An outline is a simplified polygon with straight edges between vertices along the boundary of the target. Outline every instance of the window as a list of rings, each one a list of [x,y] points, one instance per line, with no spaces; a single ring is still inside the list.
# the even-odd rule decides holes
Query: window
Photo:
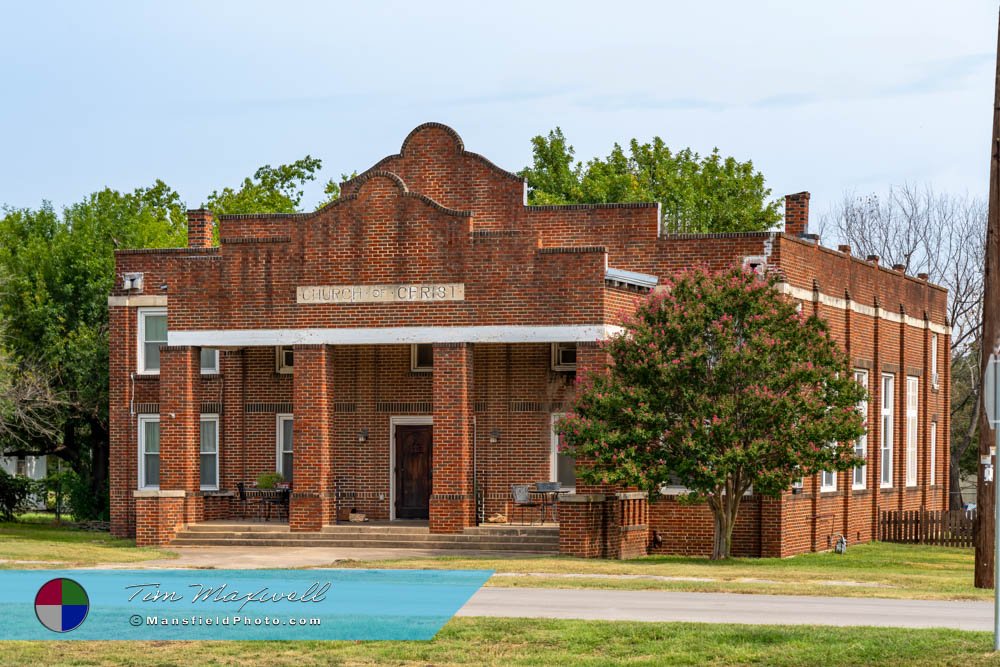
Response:
[[[918,453],[918,400],[919,378],[915,376],[907,376],[906,383],[906,486],[912,487],[917,485]]]
[[[201,416],[200,453],[200,489],[205,490],[219,490],[219,418],[217,414],[205,414]]]
[[[832,491],[836,491],[837,487],[837,476],[836,471],[821,471],[821,485],[820,490],[823,492]]]
[[[138,474],[138,488],[143,489],[158,489],[160,480],[160,423],[158,415],[139,415],[138,420],[139,467]]]
[[[932,333],[930,345],[931,346],[930,355],[932,389],[939,389],[938,355],[938,335]]]
[[[15,475],[24,477],[28,476],[27,458],[23,456],[17,456],[15,464]]]
[[[277,417],[277,453],[276,468],[277,472],[281,473],[286,482],[291,482],[293,473],[293,416],[288,414],[279,414]]]
[[[743,269],[752,271],[757,274],[761,275],[765,274],[767,266],[767,256],[748,256],[743,258]]]
[[[294,363],[294,348],[291,346],[284,346],[275,348],[276,368],[276,373],[289,374],[293,373]]]
[[[936,439],[937,427],[937,422],[931,422],[930,427],[930,456],[929,454],[930,462],[929,485],[934,486],[936,483],[936,454],[937,444]]]
[[[576,343],[570,343],[553,343],[551,347],[551,364],[552,370],[559,371],[576,371],[576,360],[577,348]]]
[[[863,416],[865,431],[855,442],[855,455],[859,458],[867,460],[867,436],[868,400],[862,400],[858,405],[858,411]],[[867,482],[867,465],[862,465],[853,469],[853,481],[852,488],[858,490],[866,488]],[[867,370],[857,369],[854,372],[854,378],[857,383],[867,390],[869,376]]]
[[[411,347],[411,371],[416,372],[429,372],[433,370],[433,344],[413,344]]]
[[[893,484],[892,480],[893,454],[893,430],[894,374],[882,374],[881,410],[880,448],[881,460],[881,476],[880,483],[883,488],[891,488]]]
[[[202,374],[214,374],[219,372],[218,357],[219,359],[219,350],[212,348],[201,348],[200,366]]]
[[[141,308],[138,312],[138,332],[139,336],[138,353],[138,368],[140,374],[158,374],[160,370],[160,349],[167,344],[167,312],[165,308]],[[218,360],[218,350],[213,348],[202,348],[200,355],[200,369],[203,374],[219,373]]]
[[[575,458],[559,451],[560,437],[556,430],[556,424],[565,415],[554,413],[551,417],[551,461],[550,468],[552,481],[558,481],[563,489],[575,489],[576,476],[575,471]]]
[[[138,372],[144,374],[158,374],[160,369],[160,348],[167,344],[167,312],[165,308],[145,308],[138,311]]]

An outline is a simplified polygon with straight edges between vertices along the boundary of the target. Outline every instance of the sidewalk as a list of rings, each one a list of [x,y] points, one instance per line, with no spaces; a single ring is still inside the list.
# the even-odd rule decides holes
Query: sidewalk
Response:
[[[876,598],[852,598],[668,592],[664,591],[629,591],[578,589],[547,589],[487,587],[479,590],[459,612],[461,616],[560,618],[565,619],[756,624],[908,627],[919,628],[939,627],[966,630],[992,631],[993,607],[991,602],[967,601],[903,600]]]

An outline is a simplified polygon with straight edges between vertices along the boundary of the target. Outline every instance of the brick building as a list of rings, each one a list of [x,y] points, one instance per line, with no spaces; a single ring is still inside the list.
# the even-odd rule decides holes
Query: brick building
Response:
[[[552,479],[577,490],[559,504],[559,546],[564,552],[590,556],[627,556],[652,551],[699,554],[710,552],[712,527],[707,507],[678,505],[671,488],[654,502],[637,493],[617,493],[576,485],[573,462],[556,451],[552,424],[569,406],[576,374],[599,369],[604,361],[596,342],[616,332],[618,319],[670,272],[698,261],[720,267],[737,261],[781,274],[780,290],[828,320],[871,395],[865,469],[806,479],[780,499],[747,498],[734,536],[734,554],[779,556],[827,548],[838,532],[855,541],[872,539],[878,509],[943,508],[947,499],[949,350],[945,290],[895,268],[821,247],[807,234],[809,193],[786,198],[786,232],[663,236],[657,204],[526,206],[524,181],[465,148],[454,130],[431,122],[411,131],[400,150],[343,185],[343,198],[315,213],[221,216],[216,246],[210,212],[190,211],[188,248],[118,251],[116,286],[109,300],[112,531],[146,544],[169,544],[182,527],[237,515],[236,485],[277,469],[291,482],[289,531],[319,531],[355,509],[374,520],[427,520],[429,534],[460,534],[494,513],[510,514],[511,485]]]

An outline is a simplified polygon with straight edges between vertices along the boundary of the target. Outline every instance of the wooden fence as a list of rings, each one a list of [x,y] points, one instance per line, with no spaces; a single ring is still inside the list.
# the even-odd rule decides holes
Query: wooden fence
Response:
[[[920,510],[900,511],[881,511],[879,531],[879,540],[886,542],[920,544],[957,547],[974,547],[974,537],[976,510],[963,511],[933,510]]]

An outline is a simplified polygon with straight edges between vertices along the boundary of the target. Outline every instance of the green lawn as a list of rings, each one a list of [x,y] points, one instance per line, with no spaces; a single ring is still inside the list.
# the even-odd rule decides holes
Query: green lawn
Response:
[[[492,569],[499,573],[487,585],[506,586],[641,589],[717,592],[937,599],[990,599],[993,591],[973,588],[973,550],[883,543],[873,543],[850,547],[845,555],[826,553],[805,554],[785,559],[733,559],[715,562],[702,558],[655,556],[626,561],[548,557],[533,557],[500,559],[469,557],[419,558],[382,561],[339,561],[336,566],[400,568]],[[502,576],[506,573],[523,573],[596,575],[591,577]],[[645,577],[662,577],[675,579],[659,580]]]
[[[252,664],[309,666],[316,665],[501,665],[505,667],[544,665],[602,666],[607,665],[963,665],[1000,664],[989,652],[992,645],[989,633],[885,628],[851,628],[606,622],[523,619],[458,619],[451,620],[432,642],[0,642],[0,665],[128,665],[132,666],[211,665],[243,666]]]
[[[22,516],[18,522],[0,522],[0,569],[19,569],[85,567],[108,563],[133,563],[147,560],[173,557],[172,553],[150,548],[136,548],[133,540],[115,538],[108,533],[76,529],[64,524],[58,526],[50,515],[35,514]]]

